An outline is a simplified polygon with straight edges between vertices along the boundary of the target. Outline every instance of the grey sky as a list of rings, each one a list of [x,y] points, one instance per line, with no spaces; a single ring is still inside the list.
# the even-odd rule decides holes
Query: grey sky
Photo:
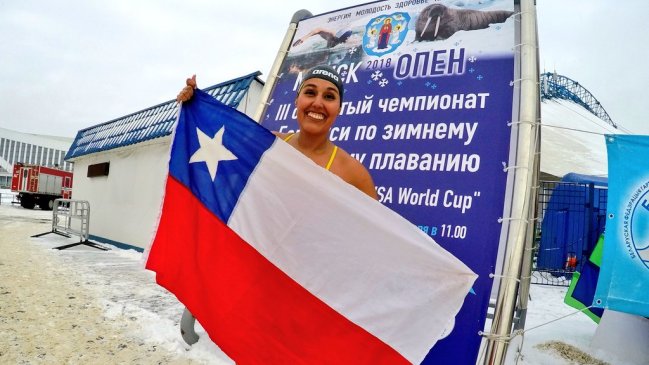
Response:
[[[272,2],[259,0],[225,2],[209,0],[122,0],[104,1],[60,0],[56,1],[26,0],[16,1],[0,0],[0,126],[22,132],[73,137],[78,130],[113,119],[174,98],[187,76],[197,73],[199,86],[208,86],[259,70],[265,80],[293,13],[303,8],[317,14],[361,3],[349,0],[287,1]],[[649,4],[642,0],[633,0],[622,3],[600,0],[537,0],[541,68],[561,74],[580,82],[598,98],[613,120],[636,133],[649,134],[649,127],[644,124],[642,93],[649,71],[643,64],[649,51],[639,40],[649,29],[645,17]]]

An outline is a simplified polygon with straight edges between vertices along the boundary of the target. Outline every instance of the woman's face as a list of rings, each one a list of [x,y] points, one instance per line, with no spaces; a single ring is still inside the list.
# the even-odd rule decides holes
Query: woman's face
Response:
[[[334,122],[341,109],[341,100],[338,90],[334,84],[328,81],[317,78],[312,78],[305,81],[296,99],[297,114],[297,118],[300,130],[307,133],[316,134],[327,133]]]

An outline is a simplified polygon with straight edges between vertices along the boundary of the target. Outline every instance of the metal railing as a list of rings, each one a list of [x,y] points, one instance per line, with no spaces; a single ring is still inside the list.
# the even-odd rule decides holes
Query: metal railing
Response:
[[[55,199],[53,207],[52,226],[51,231],[32,236],[37,237],[52,233],[67,237],[78,236],[80,242],[57,247],[54,248],[60,250],[83,244],[92,247],[103,250],[109,249],[90,241],[89,240],[90,212],[90,206],[89,202],[84,200],[62,199]]]
[[[10,204],[15,203],[17,202],[16,198],[16,194],[12,193],[0,193],[0,205],[5,204]]]
[[[63,233],[70,235],[78,236],[81,241],[87,241],[89,237],[90,206],[88,201],[83,200],[61,199],[55,199],[53,207],[52,230],[53,233]]]

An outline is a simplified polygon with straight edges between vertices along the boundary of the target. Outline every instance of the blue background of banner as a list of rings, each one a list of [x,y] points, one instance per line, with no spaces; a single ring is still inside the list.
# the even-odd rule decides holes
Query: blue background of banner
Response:
[[[607,219],[603,257],[593,305],[600,307],[643,316],[649,316],[649,161],[646,156],[649,152],[649,136],[627,135],[606,135],[608,157],[609,185],[607,212]]]
[[[396,56],[392,53],[389,67],[376,67],[387,64],[387,58],[342,58],[340,63],[330,63],[346,78],[344,100],[357,107],[359,102],[373,100],[369,113],[340,114],[330,138],[336,144],[360,160],[370,171],[383,203],[425,231],[442,246],[469,266],[479,277],[455,320],[455,325],[450,335],[437,343],[426,358],[423,364],[475,364],[481,339],[478,334],[484,327],[493,280],[488,275],[494,272],[500,236],[501,224],[497,221],[503,214],[507,174],[502,164],[508,161],[510,144],[513,90],[514,57],[513,51],[495,56],[470,57],[477,52],[465,49],[464,72],[433,76],[412,75],[402,79],[395,77]],[[373,153],[386,154],[452,154],[479,155],[480,163],[478,171],[423,171],[419,169],[380,169],[370,161]],[[261,122],[268,129],[283,132],[297,131],[297,121],[290,116],[294,109],[298,74],[287,72],[289,62],[296,62],[295,58],[284,63],[282,76],[276,84]],[[393,111],[382,110],[378,101],[385,99],[443,95],[465,94],[488,93],[484,108],[459,108]],[[382,139],[387,125],[426,125],[431,123],[439,124],[462,123],[476,123],[477,127],[472,141],[467,145],[466,132],[464,138],[400,139]],[[434,206],[399,203],[399,189],[411,189],[415,192],[439,191],[438,203]],[[471,200],[471,206],[465,210],[444,206],[444,193],[452,191],[454,196]],[[440,50],[438,42],[417,42],[414,52],[427,53]],[[355,138],[359,128],[376,126],[376,136],[372,139]],[[348,138],[341,138],[340,130],[348,127],[350,131]],[[392,187],[392,201],[386,200],[385,191]],[[513,48],[513,33],[498,35],[509,39]],[[459,52],[462,47],[453,47],[446,50]],[[388,10],[385,15],[395,12]]]

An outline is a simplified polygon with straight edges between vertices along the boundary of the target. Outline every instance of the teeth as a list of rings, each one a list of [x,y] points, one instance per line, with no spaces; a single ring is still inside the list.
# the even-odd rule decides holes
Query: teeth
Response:
[[[315,119],[322,120],[324,119],[324,115],[319,113],[309,112],[307,115],[312,118]]]

